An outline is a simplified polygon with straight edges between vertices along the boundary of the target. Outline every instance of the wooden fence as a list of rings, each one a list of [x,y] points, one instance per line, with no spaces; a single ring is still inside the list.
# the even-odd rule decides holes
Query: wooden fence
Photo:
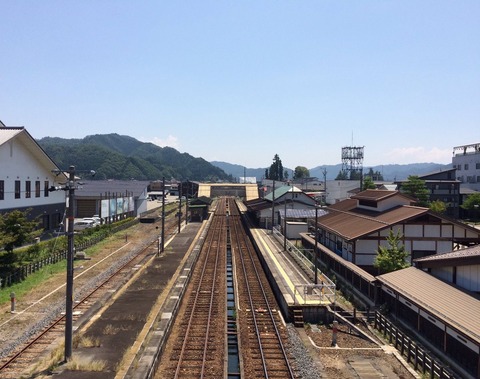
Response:
[[[0,278],[0,289],[22,281],[29,275],[32,274],[46,266],[54,264],[67,258],[68,250],[62,250],[64,251],[54,253],[45,258],[39,260],[22,266],[16,269],[12,272],[1,277]],[[114,233],[116,233],[126,229],[139,222],[137,218],[133,220],[117,226],[113,226],[107,231],[101,235],[84,240],[75,244],[75,251],[81,251],[98,243],[105,238]]]
[[[455,379],[460,378],[447,369],[443,364],[430,354],[427,350],[420,346],[413,340],[405,334],[402,331],[383,315],[379,311],[375,311],[374,327],[383,334],[384,339],[388,340],[401,354],[405,358],[408,363],[412,365],[415,371],[422,372],[425,378],[436,379]]]

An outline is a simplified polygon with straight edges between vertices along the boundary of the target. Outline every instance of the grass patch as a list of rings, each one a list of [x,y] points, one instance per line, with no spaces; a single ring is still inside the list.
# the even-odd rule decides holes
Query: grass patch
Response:
[[[83,371],[100,372],[104,370],[106,366],[106,362],[99,360],[93,360],[91,361],[87,359],[83,359],[74,357],[65,365],[65,369],[76,371]]]
[[[101,345],[100,340],[98,337],[94,337],[82,335],[75,335],[72,342],[73,348],[85,348],[100,347]]]
[[[55,264],[49,265],[44,267],[38,271],[34,273],[29,275],[25,280],[19,283],[13,284],[12,286],[3,288],[0,291],[0,306],[10,302],[10,293],[14,292],[17,298],[21,298],[25,294],[29,292],[35,288],[42,285],[47,280],[54,275],[61,273],[66,271],[66,261],[62,261]]]

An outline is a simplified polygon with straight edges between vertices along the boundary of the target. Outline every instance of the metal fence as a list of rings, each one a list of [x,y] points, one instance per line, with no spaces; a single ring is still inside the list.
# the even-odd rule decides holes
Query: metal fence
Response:
[[[18,268],[11,272],[0,277],[0,288],[7,287],[25,280],[26,277],[38,271],[46,266],[57,263],[67,258],[67,249],[62,251],[53,253],[49,256],[31,263],[29,263]],[[126,229],[138,223],[138,219],[136,219],[117,226],[113,226],[107,231],[101,235],[83,240],[75,244],[75,250],[80,251],[96,244],[110,235]]]

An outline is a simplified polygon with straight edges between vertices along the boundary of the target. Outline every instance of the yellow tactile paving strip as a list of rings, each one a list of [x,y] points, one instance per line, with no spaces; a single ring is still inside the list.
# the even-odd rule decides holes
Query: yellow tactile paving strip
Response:
[[[328,304],[331,302],[316,300],[312,301],[304,298],[299,292],[295,292],[295,286],[310,284],[308,282],[297,280],[295,284],[291,278],[299,279],[299,277],[288,268],[285,268],[281,261],[275,256],[281,251],[283,251],[283,247],[277,246],[265,235],[266,231],[258,229],[252,229],[252,232],[257,243],[269,266],[273,276],[276,278],[277,282],[281,282],[288,292],[281,290],[282,293],[288,305],[307,305],[307,306]],[[270,267],[273,263],[274,267]]]

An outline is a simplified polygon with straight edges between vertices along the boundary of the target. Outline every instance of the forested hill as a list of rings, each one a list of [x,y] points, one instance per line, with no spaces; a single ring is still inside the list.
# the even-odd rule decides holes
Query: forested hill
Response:
[[[221,169],[200,158],[196,158],[186,153],[181,153],[173,148],[167,147],[162,148],[151,143],[141,142],[131,137],[115,134],[93,135],[80,139],[66,139],[54,137],[47,137],[37,140],[39,144],[56,164],[61,169],[67,170],[69,166],[74,165],[77,170],[96,170],[95,179],[140,180],[161,180],[164,176],[167,181],[172,179],[183,180],[212,181],[229,181],[233,179]]]

